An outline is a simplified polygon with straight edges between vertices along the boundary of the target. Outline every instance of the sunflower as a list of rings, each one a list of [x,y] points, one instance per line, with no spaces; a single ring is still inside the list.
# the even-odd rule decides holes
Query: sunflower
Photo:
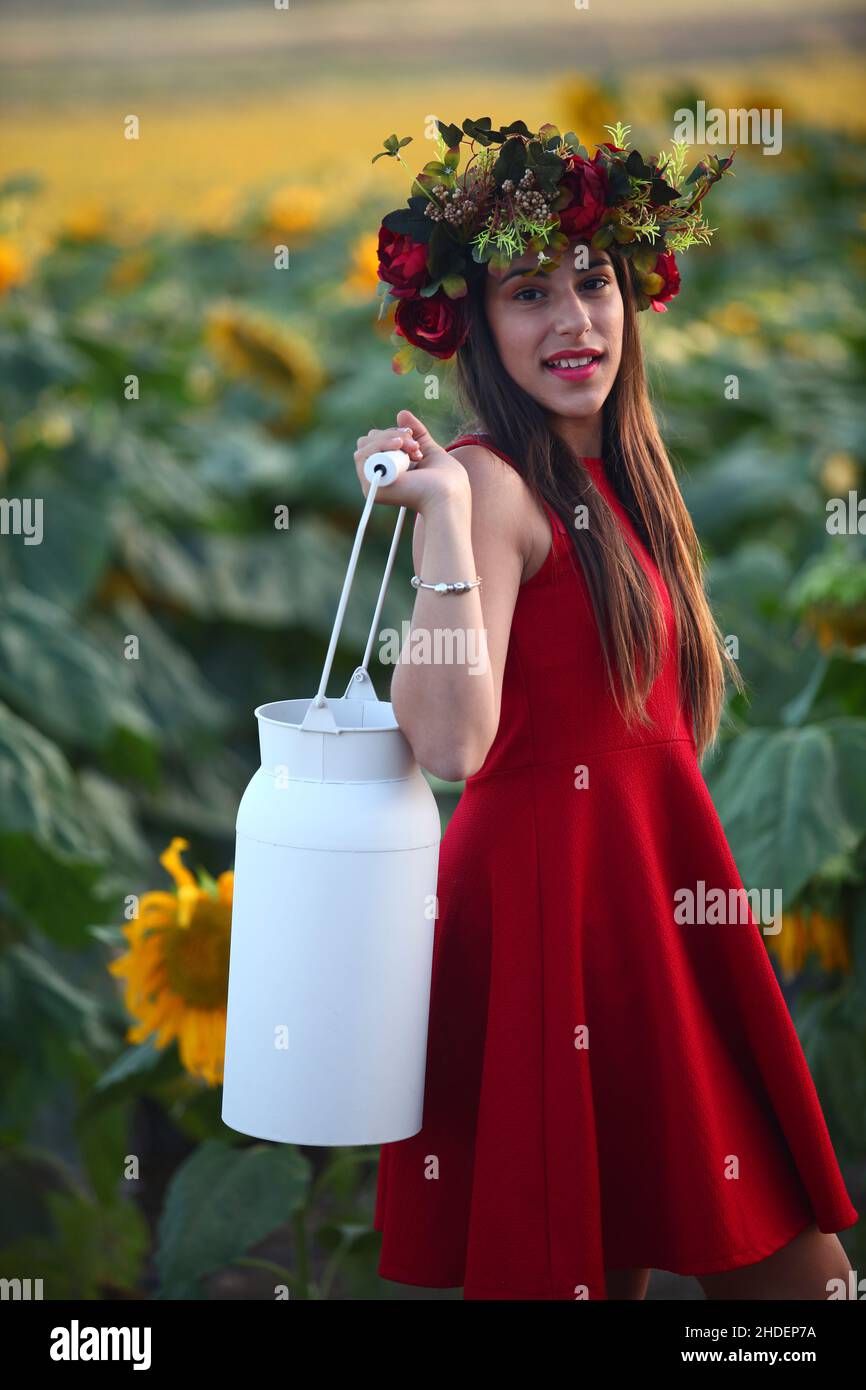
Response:
[[[823,652],[829,651],[838,644],[851,648],[860,647],[866,640],[866,605],[861,604],[855,607],[847,608],[842,605],[822,604],[813,605],[805,610],[803,615],[806,626],[814,633],[816,642]]]
[[[830,918],[813,909],[809,917],[808,929],[811,948],[818,954],[822,969],[829,973],[839,970],[849,974],[852,968],[845,925],[843,920],[836,918]]]
[[[144,248],[134,248],[118,259],[112,267],[107,277],[106,284],[110,290],[124,290],[133,288],[141,284],[152,270],[154,261],[153,254]]]
[[[857,490],[860,471],[856,459],[849,453],[840,451],[829,454],[821,465],[820,478],[822,486],[830,497],[846,494],[850,490]]]
[[[561,87],[559,93],[559,105],[563,114],[562,129],[579,133],[585,144],[587,136],[591,139],[607,140],[609,135],[604,128],[616,120],[616,112],[612,97],[599,84],[587,79],[569,79]]]
[[[298,427],[308,419],[314,399],[324,384],[325,376],[320,360],[307,340],[299,334],[261,313],[229,301],[212,307],[208,312],[205,333],[206,343],[228,372],[237,377],[252,379],[265,390],[286,402],[286,421]]]
[[[724,332],[736,335],[754,334],[761,328],[761,321],[752,307],[738,300],[734,300],[710,312],[709,318]]]
[[[11,288],[22,283],[26,277],[26,264],[20,249],[11,241],[5,238],[0,238],[0,295],[4,294]]]
[[[239,193],[234,187],[226,185],[212,186],[197,200],[196,213],[196,227],[214,236],[226,235],[232,231],[239,215]]]
[[[176,882],[176,891],[152,891],[142,895],[137,919],[122,928],[131,949],[107,967],[113,975],[126,978],[125,1006],[138,1022],[127,1031],[127,1042],[142,1043],[155,1033],[154,1045],[161,1050],[176,1038],[184,1070],[213,1086],[221,1084],[223,1078],[233,873],[226,870],[215,882],[201,870],[199,882],[181,860],[181,852],[189,848],[187,840],[175,836],[159,860]]]
[[[789,980],[802,970],[808,950],[807,934],[802,912],[789,912],[782,915],[782,931],[776,935],[767,935],[766,940],[767,948],[777,959],[785,979]]]
[[[275,234],[291,236],[296,243],[309,237],[320,225],[325,199],[323,190],[305,186],[282,187],[271,195],[263,212],[263,222],[265,229]]]
[[[79,242],[101,241],[107,239],[111,228],[111,219],[108,208],[102,199],[92,198],[81,202],[68,210],[61,224],[62,233],[67,239]]]
[[[367,233],[357,239],[351,249],[352,260],[349,272],[343,286],[346,295],[366,298],[374,298],[378,282],[378,233]]]
[[[852,968],[845,924],[842,919],[827,917],[816,910],[801,910],[783,914],[781,934],[767,937],[767,948],[777,957],[785,979],[790,980],[802,970],[807,956],[813,952],[817,954],[822,969],[829,973],[839,969],[849,974]]]

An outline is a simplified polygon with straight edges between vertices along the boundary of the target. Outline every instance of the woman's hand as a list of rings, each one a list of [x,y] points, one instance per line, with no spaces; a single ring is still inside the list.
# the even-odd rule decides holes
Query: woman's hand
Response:
[[[436,443],[422,422],[408,410],[400,410],[396,417],[397,425],[390,429],[371,429],[367,435],[359,438],[354,457],[356,470],[365,498],[371,486],[364,474],[364,464],[371,454],[401,449],[409,455],[410,467],[391,484],[378,488],[376,501],[409,508],[423,515],[457,492],[465,492],[467,500],[471,495],[468,476],[460,461]]]

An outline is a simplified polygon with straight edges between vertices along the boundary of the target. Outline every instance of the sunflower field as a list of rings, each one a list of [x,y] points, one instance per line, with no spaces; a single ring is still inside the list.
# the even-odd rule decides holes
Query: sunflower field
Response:
[[[388,194],[326,221],[315,191],[291,185],[254,196],[210,229],[154,229],[122,239],[96,207],[81,207],[37,257],[21,252],[42,186],[23,172],[0,187],[0,973],[0,1047],[2,1152],[0,1278],[39,1267],[50,1298],[272,1298],[275,1283],[295,1298],[399,1298],[399,1289],[378,1279],[372,1215],[378,1151],[263,1144],[231,1131],[220,1121],[235,812],[258,761],[255,706],[315,693],[362,502],[352,457],[356,437],[408,406],[444,444],[459,423],[446,371],[438,398],[391,370],[390,324],[377,321],[375,234]],[[784,163],[743,151],[716,221],[724,233],[683,269],[682,301],[643,329],[659,419],[708,560],[711,603],[748,686],[730,699],[721,739],[703,769],[746,886],[783,890],[783,931],[767,937],[856,1205],[866,1201],[866,547],[866,243],[866,146],[851,134],[788,128]],[[359,565],[330,689],[341,693],[363,650],[394,523],[392,507],[376,508]],[[411,550],[405,537],[381,622],[396,629],[411,612]],[[445,825],[460,788],[433,781]],[[866,1262],[861,1233],[845,1240],[853,1264]],[[388,669],[374,664],[374,684],[387,699]]]

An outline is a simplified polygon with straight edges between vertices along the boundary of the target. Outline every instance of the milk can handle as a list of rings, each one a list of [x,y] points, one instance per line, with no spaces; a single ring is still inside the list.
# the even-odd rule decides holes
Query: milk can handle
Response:
[[[359,521],[317,693],[310,708],[320,708],[326,703],[325,694],[363,539],[378,489],[391,483],[410,466],[410,458],[401,449],[372,454],[365,462],[365,475],[370,483],[364,507]],[[366,672],[378,630],[381,613],[394,563],[407,509],[403,505],[399,510],[393,536],[360,670]]]

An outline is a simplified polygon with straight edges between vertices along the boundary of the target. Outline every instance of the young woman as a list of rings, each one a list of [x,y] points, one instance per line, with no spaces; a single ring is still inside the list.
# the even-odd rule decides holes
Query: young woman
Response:
[[[455,593],[418,588],[411,628],[483,631],[485,663],[399,664],[391,684],[395,714],[423,768],[466,785],[441,846],[423,1129],[381,1149],[375,1225],[383,1234],[379,1274],[410,1285],[463,1288],[465,1298],[570,1299],[643,1298],[652,1267],[697,1276],[708,1298],[820,1299],[851,1267],[835,1233],[858,1220],[839,1170],[812,1078],[754,918],[688,922],[676,909],[684,894],[743,888],[697,761],[718,731],[728,659],[705,597],[699,546],[649,404],[637,318],[639,280],[617,246],[599,252],[578,235],[556,268],[538,276],[535,249],[503,266],[484,265],[468,286],[457,354],[458,386],[473,427],[443,449],[411,411],[357,441],[356,467],[377,449],[404,448],[414,465],[380,499],[417,511],[412,558],[423,583],[483,580]]]

